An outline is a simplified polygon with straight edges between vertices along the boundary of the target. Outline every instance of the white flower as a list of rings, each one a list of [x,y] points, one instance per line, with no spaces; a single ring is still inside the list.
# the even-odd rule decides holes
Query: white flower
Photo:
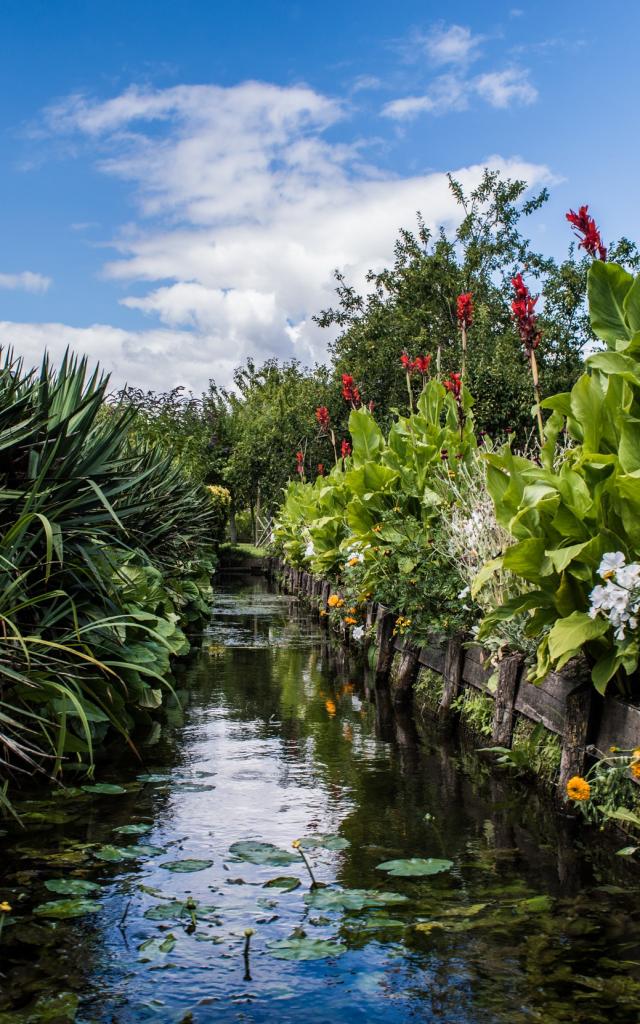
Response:
[[[640,582],[640,565],[633,563],[629,565],[621,567],[616,574],[616,582],[622,587],[630,590],[637,586]]]
[[[310,558],[315,555],[315,551],[313,541],[310,540],[307,545],[305,551],[305,557]]]
[[[597,572],[603,579],[607,579],[610,575],[615,575],[617,571],[625,565],[625,556],[620,552],[610,552],[604,554]]]
[[[466,596],[470,594],[470,588],[467,584],[458,594],[457,597],[461,600],[465,598]]]
[[[352,631],[352,638],[357,641],[360,641],[364,635],[365,630],[363,626],[355,626]]]

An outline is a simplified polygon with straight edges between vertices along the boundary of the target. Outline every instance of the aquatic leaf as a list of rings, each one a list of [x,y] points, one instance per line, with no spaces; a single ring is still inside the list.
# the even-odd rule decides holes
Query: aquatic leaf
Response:
[[[84,898],[76,898],[78,899],[57,900],[42,904],[34,908],[34,914],[45,917],[58,918],[62,919],[76,917],[98,912],[101,908],[101,904],[96,901]]]
[[[84,785],[81,787],[84,792],[92,794],[103,795],[118,795],[128,792],[125,788],[119,785],[106,783],[95,783],[97,784]]]
[[[172,901],[165,904],[160,904],[150,908],[142,915],[149,920],[160,921],[171,920],[182,917],[186,911],[186,904],[180,901]]]
[[[201,871],[210,868],[213,864],[213,860],[185,859],[184,860],[165,862],[159,866],[175,873],[191,873]]]
[[[445,859],[425,858],[410,858],[387,861],[377,865],[377,869],[385,871],[393,877],[419,877],[432,875],[450,870],[453,866],[453,862]]]
[[[300,841],[300,845],[305,849],[310,849],[321,848],[333,851],[343,850],[347,848],[351,845],[349,840],[336,834],[320,834],[316,836],[309,836],[303,837]]]
[[[139,824],[132,824],[120,826],[114,829],[115,833],[127,835],[141,835],[150,831],[154,827],[150,824],[145,824],[141,823]]]
[[[161,855],[166,852],[166,848],[153,845],[139,844],[131,849],[135,849],[137,855],[149,856],[149,857]]]
[[[365,908],[382,907],[408,902],[408,897],[397,893],[380,892],[375,890],[353,889],[333,889],[329,887],[315,889],[305,894],[304,902],[310,907],[317,910],[361,910]]]
[[[67,878],[45,880],[45,887],[50,891],[58,894],[80,896],[99,891],[101,887],[97,884],[93,882],[81,879]]]
[[[184,782],[186,783],[179,783],[174,786],[175,790],[183,792],[206,792],[215,790],[216,786],[213,784],[207,784]]]
[[[381,916],[377,917],[373,916],[358,923],[358,930],[363,929],[368,931],[373,930],[391,928],[406,928],[407,922],[400,919],[396,919]]]
[[[445,929],[445,925],[439,921],[434,921],[430,922],[422,922],[415,925],[415,930],[428,934],[435,931],[441,931]]]
[[[138,947],[138,951],[150,955],[140,958],[144,961],[160,954],[165,954],[169,953],[175,948],[176,942],[175,936],[170,932],[164,939],[156,938],[151,938],[146,940]]]
[[[285,939],[268,941],[266,946],[272,956],[279,959],[297,961],[317,960],[340,955],[348,951],[346,946],[333,940],[324,940],[305,937],[292,937]]]
[[[299,857],[270,843],[248,840],[234,843],[230,848],[230,854],[239,859],[257,865],[268,865],[279,866],[299,862]]]
[[[137,776],[138,781],[145,783],[167,783],[171,781],[173,777],[169,774],[151,773],[149,774],[142,774]]]
[[[111,863],[117,863],[132,859],[136,859],[139,855],[136,847],[119,847],[107,844],[92,852],[93,857],[100,860]]]
[[[450,908],[446,910],[442,911],[442,916],[449,917],[460,917],[469,918],[477,915],[489,905],[486,903],[478,903],[470,905]]]
[[[281,890],[284,892],[290,892],[300,887],[301,882],[296,876],[279,876],[264,883],[263,887],[268,888],[273,888]]]

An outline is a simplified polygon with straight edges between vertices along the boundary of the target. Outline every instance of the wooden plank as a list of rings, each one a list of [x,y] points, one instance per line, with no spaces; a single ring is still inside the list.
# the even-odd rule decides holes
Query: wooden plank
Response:
[[[600,724],[595,736],[594,743],[598,750],[604,754],[608,753],[611,747],[615,746],[622,750],[628,750],[640,747],[640,708],[628,704],[618,697],[608,697],[604,703]]]
[[[498,682],[494,697],[495,701],[492,731],[492,740],[496,745],[510,747],[512,742],[515,714],[515,701],[523,663],[523,657],[519,654],[504,657],[500,664]]]
[[[441,674],[444,674],[445,664],[445,648],[441,647],[427,646],[420,649],[419,658],[420,664],[424,667],[428,668]]]
[[[477,648],[473,647],[466,650],[462,672],[462,680],[472,686],[485,692],[490,692],[488,688],[488,682],[493,671],[493,666],[485,667],[488,663],[488,656],[482,657],[483,652]]]

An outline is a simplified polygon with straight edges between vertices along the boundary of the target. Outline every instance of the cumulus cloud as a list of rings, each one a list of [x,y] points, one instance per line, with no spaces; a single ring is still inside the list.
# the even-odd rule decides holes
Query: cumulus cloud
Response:
[[[116,255],[104,266],[104,274],[128,288],[122,306],[151,322],[132,331],[101,324],[76,329],[57,324],[0,324],[0,343],[13,343],[33,360],[47,347],[58,354],[68,345],[99,357],[117,381],[165,389],[181,383],[198,390],[211,377],[228,384],[233,366],[249,356],[323,360],[329,335],[314,324],[311,316],[334,301],[333,270],[338,268],[363,289],[368,268],[380,269],[391,261],[398,228],[415,224],[415,210],[421,210],[428,225],[452,227],[460,215],[442,172],[401,178],[387,174],[365,160],[366,148],[360,139],[336,141],[332,128],[346,117],[342,104],[305,86],[283,87],[248,81],[234,87],[180,86],[163,90],[131,89],[103,103],[77,94],[49,108],[46,115],[48,131],[87,139],[104,173],[128,181],[140,215],[111,242]],[[545,167],[497,157],[489,165],[535,184],[549,177]],[[468,189],[481,179],[483,164],[454,171]]]
[[[464,64],[477,57],[480,45],[483,39],[481,35],[474,35],[469,27],[457,25],[446,26],[440,23],[427,35],[420,37],[424,50],[433,64]]]
[[[516,103],[528,105],[536,101],[538,94],[530,80],[528,70],[520,67],[511,67],[500,71],[492,71],[469,78],[452,75],[442,76],[436,79],[425,94],[404,97],[388,102],[382,109],[382,115],[400,121],[411,120],[423,113],[440,114],[467,109],[472,98],[478,97],[494,108],[505,109]]]
[[[52,281],[49,277],[29,271],[17,273],[0,273],[0,288],[10,290],[19,290],[34,293],[43,293],[47,291],[51,285]]]

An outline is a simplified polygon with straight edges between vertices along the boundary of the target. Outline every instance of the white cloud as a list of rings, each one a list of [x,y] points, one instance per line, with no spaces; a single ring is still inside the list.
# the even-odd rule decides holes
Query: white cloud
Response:
[[[446,26],[439,23],[428,35],[419,37],[426,53],[432,63],[441,65],[452,64],[465,64],[477,57],[479,47],[484,37],[480,36],[474,36],[469,27],[457,25]]]
[[[117,255],[104,268],[105,275],[131,287],[121,302],[127,309],[153,320],[147,329],[127,330],[103,324],[73,329],[60,324],[0,324],[0,343],[13,344],[31,360],[38,360],[46,346],[58,355],[68,345],[100,358],[117,382],[166,389],[180,383],[199,390],[211,376],[222,383],[230,382],[233,367],[249,356],[298,357],[307,362],[324,359],[329,336],[312,322],[312,315],[334,302],[333,269],[339,267],[358,288],[366,288],[366,271],[389,264],[400,226],[413,226],[418,208],[430,227],[453,226],[460,214],[442,172],[398,178],[363,163],[363,143],[331,140],[330,128],[345,115],[340,104],[305,87],[284,88],[252,82],[225,89],[212,86],[184,86],[158,91],[130,90],[102,104],[77,95],[48,109],[49,130],[84,136],[97,151],[103,173],[129,181],[141,215],[112,242]],[[533,185],[549,178],[546,167],[495,157],[488,162],[510,176],[526,179]],[[468,189],[479,183],[484,167],[480,164],[454,171]]]
[[[539,94],[530,81],[528,70],[524,68],[511,67],[501,71],[488,72],[471,78],[464,78],[453,75],[442,76],[434,80],[428,92],[423,95],[404,97],[389,102],[381,110],[382,115],[398,121],[410,120],[424,113],[439,114],[468,109],[472,97],[477,96],[494,108],[505,109],[514,104],[532,104]]]
[[[507,108],[514,102],[525,104],[532,104],[537,98],[538,94],[535,88],[531,83],[526,69],[512,67],[499,72],[491,72],[478,76],[474,82],[475,91],[492,106],[496,108]]]
[[[27,291],[31,293],[43,293],[47,291],[51,285],[52,279],[41,274],[28,271],[17,273],[0,273],[0,289]]]

